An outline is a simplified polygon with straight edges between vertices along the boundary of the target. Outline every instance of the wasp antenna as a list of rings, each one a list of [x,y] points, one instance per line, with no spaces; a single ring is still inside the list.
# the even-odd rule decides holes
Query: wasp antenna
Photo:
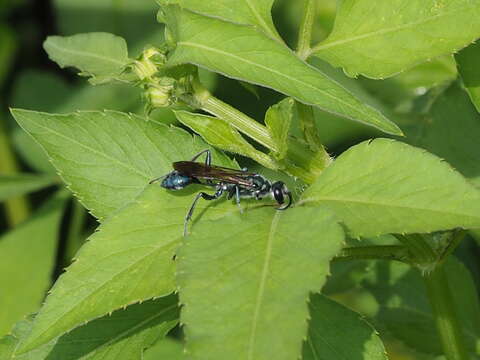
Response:
[[[152,184],[157,182],[163,179],[169,175],[170,174],[166,174],[162,176],[151,180],[150,182],[149,180],[149,184]]]

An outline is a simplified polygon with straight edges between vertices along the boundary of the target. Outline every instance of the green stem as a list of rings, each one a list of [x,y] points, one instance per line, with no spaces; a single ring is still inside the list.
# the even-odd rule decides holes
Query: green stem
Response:
[[[334,261],[345,260],[375,259],[394,260],[409,263],[409,251],[405,246],[389,245],[384,246],[368,246],[348,247],[343,249],[340,254],[333,259]]]
[[[270,150],[276,152],[280,151],[270,135],[267,128],[233,107],[211,95],[203,98],[200,104],[200,108],[205,111],[227,121],[231,125],[238,130]]]
[[[436,270],[423,277],[427,288],[427,294],[435,315],[435,320],[442,344],[443,349],[447,360],[468,360],[469,356],[464,343],[463,334],[458,320],[458,316],[455,312],[452,292],[449,286],[447,277],[443,266],[439,266],[434,269]]]
[[[297,50],[296,52],[299,57],[304,60],[307,58],[311,51],[310,47],[311,43],[311,36],[313,27],[313,23],[315,18],[316,12],[316,0],[305,0],[304,7],[303,15],[299,30],[297,45]]]
[[[3,122],[3,116],[0,120],[0,174],[14,174],[18,172],[18,164],[11,148],[6,129],[6,127]],[[24,196],[5,200],[5,207],[7,219],[9,226],[12,227],[20,223],[28,217],[30,212],[30,208],[26,198]]]
[[[73,198],[72,211],[71,218],[67,235],[66,243],[65,258],[65,265],[71,264],[71,261],[83,243],[83,239],[81,235],[83,227],[86,217],[87,213],[85,209],[81,203],[77,200]]]

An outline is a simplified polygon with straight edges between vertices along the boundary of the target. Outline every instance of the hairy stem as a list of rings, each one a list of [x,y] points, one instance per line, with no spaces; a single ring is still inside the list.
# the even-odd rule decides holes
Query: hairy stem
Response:
[[[391,245],[387,245],[383,246],[368,246],[348,247],[343,249],[340,254],[333,259],[334,261],[347,260],[374,259],[393,260],[409,263],[409,257],[410,255],[408,250],[405,246]]]
[[[304,8],[302,20],[300,26],[298,35],[297,48],[296,52],[299,57],[304,60],[308,57],[311,51],[310,44],[311,46],[311,37],[316,11],[316,0],[304,0]]]
[[[441,340],[445,356],[449,360],[468,360],[469,356],[464,343],[463,334],[459,324],[458,316],[455,311],[453,304],[453,295],[446,276],[445,271],[443,266],[437,266],[434,271],[423,277],[427,288],[428,297],[434,312],[437,329]]]
[[[18,165],[15,156],[12,151],[5,126],[3,122],[3,118],[0,118],[0,174],[4,175],[18,173]],[[25,197],[19,197],[15,198],[12,198],[5,201],[5,207],[7,219],[9,226],[13,227],[23,221],[29,216],[30,210],[29,204]]]

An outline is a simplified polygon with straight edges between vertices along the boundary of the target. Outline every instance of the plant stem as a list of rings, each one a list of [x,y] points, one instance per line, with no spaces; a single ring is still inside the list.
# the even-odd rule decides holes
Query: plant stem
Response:
[[[374,259],[393,260],[409,263],[409,253],[408,249],[404,246],[392,245],[385,245],[383,246],[368,246],[348,247],[343,249],[340,254],[333,259],[334,261],[347,260]]]
[[[437,266],[434,271],[423,277],[427,288],[427,294],[435,315],[435,319],[445,356],[449,360],[468,360],[469,356],[465,346],[462,331],[459,324],[458,317],[455,311],[453,303],[453,296],[443,266]]]
[[[205,111],[227,121],[227,122],[238,130],[270,150],[276,152],[279,150],[277,146],[271,137],[266,127],[257,122],[253,119],[231,106],[225,103],[219,99],[211,95],[204,99],[200,105],[200,108]]]
[[[0,174],[13,174],[18,172],[18,165],[10,145],[6,129],[6,127],[3,122],[3,116],[0,120]],[[30,207],[25,197],[18,197],[16,198],[12,198],[5,201],[5,206],[7,221],[10,227],[13,227],[27,218],[30,212]]]
[[[313,27],[313,23],[315,18],[316,12],[316,0],[304,0],[304,8],[302,20],[300,26],[298,35],[297,48],[296,52],[299,57],[304,60],[307,58],[311,51],[310,47],[311,43],[311,36]]]
[[[83,206],[79,201],[74,198],[72,205],[72,211],[71,218],[67,235],[66,244],[65,257],[64,261],[67,266],[71,261],[76,253],[82,245],[83,241],[81,236],[84,223],[87,213]]]

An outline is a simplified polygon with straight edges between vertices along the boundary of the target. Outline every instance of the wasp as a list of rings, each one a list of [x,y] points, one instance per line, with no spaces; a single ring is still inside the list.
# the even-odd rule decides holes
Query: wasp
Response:
[[[170,190],[181,190],[191,184],[200,184],[213,187],[215,191],[212,195],[205,192],[198,193],[194,199],[185,217],[183,235],[187,236],[188,223],[192,217],[197,203],[200,198],[210,201],[218,199],[225,194],[228,200],[234,198],[241,211],[240,199],[245,198],[252,198],[260,200],[266,197],[270,197],[277,202],[279,206],[276,210],[284,210],[290,207],[292,203],[292,196],[284,182],[280,181],[272,182],[257,173],[250,172],[245,168],[240,170],[212,165],[212,158],[211,151],[207,149],[202,151],[197,154],[189,161],[179,161],[172,164],[174,170],[164,176],[151,180],[150,184],[160,181],[163,188]],[[203,154],[206,155],[204,163],[195,161]]]

